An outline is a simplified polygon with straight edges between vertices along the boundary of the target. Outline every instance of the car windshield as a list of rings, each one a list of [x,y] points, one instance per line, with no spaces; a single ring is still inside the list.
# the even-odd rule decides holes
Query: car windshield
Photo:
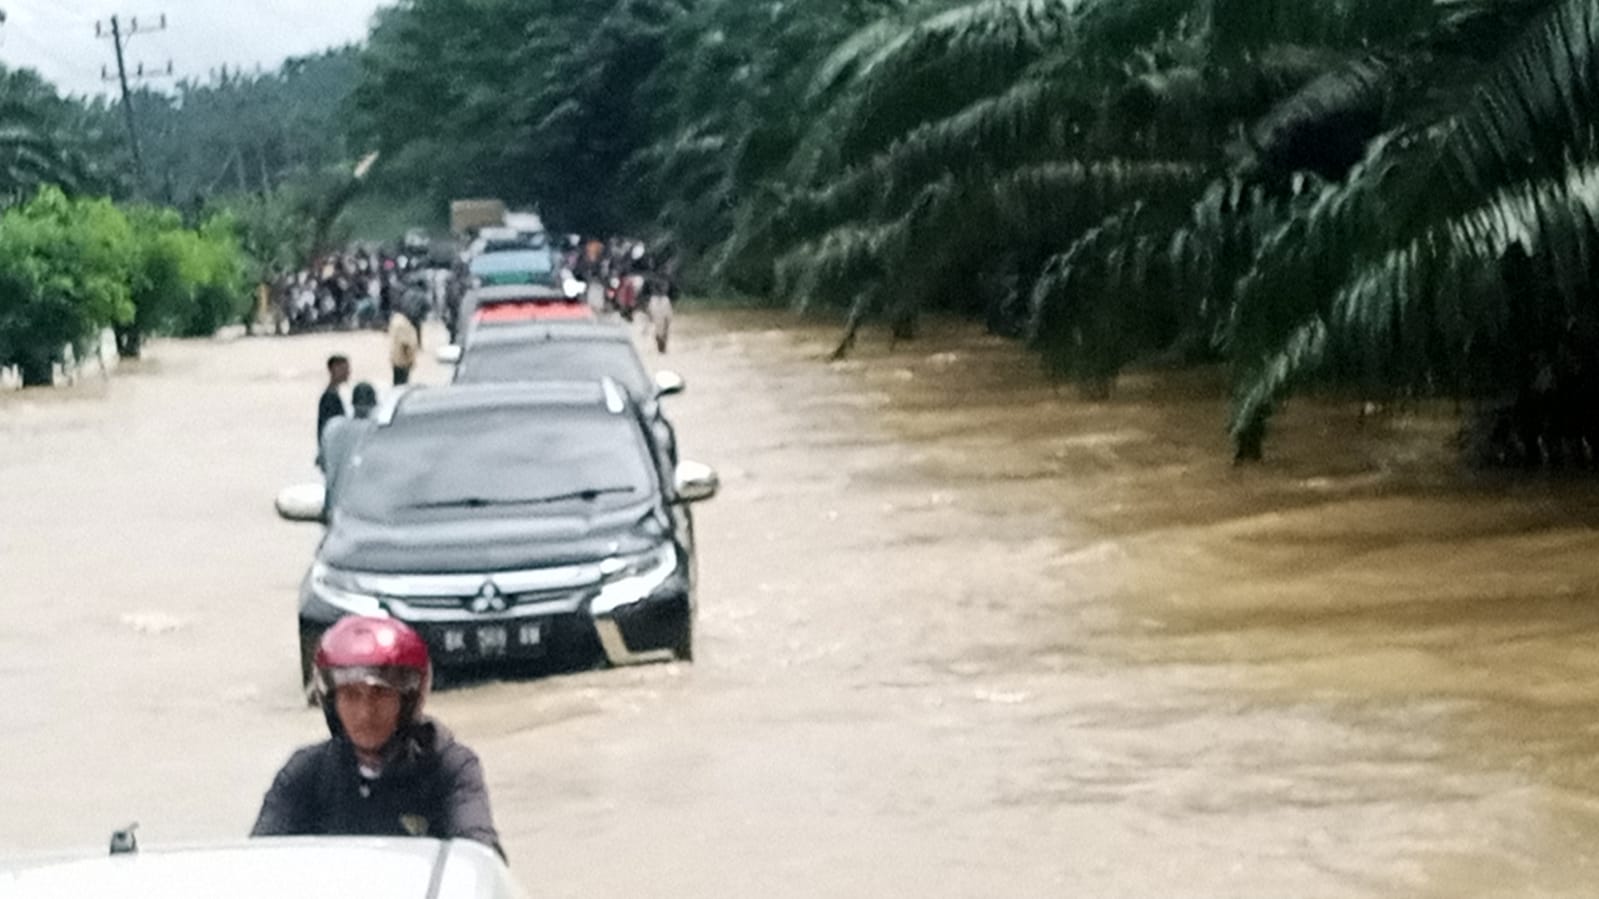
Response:
[[[374,433],[351,463],[348,488],[339,505],[342,512],[370,521],[390,521],[430,509],[459,508],[492,508],[521,511],[541,505],[560,506],[581,505],[595,509],[617,507],[650,496],[655,488],[642,438],[627,418],[586,409],[538,409],[516,408],[492,411],[472,410],[404,419]]]
[[[554,258],[550,252],[538,250],[514,250],[510,251],[486,253],[473,259],[470,265],[471,274],[478,276],[500,275],[514,273],[525,273],[537,275],[548,274],[554,271]]]
[[[649,377],[633,346],[623,341],[567,340],[555,339],[521,342],[482,342],[469,345],[458,366],[456,380],[461,383],[576,381],[593,381],[608,377],[614,380],[635,399],[647,399],[652,393]]]

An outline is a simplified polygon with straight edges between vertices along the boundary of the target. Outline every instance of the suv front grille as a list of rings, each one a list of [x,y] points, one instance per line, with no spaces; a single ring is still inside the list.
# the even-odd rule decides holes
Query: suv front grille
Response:
[[[558,591],[543,591],[503,595],[509,610],[549,603],[581,601],[587,591],[560,590]],[[465,595],[424,597],[407,597],[402,600],[405,604],[414,608],[438,611],[470,611],[474,601],[479,597],[477,593]]]

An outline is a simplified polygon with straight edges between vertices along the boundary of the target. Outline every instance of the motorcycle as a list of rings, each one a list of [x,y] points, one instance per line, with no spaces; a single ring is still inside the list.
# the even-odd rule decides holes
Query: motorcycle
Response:
[[[610,299],[612,308],[619,313],[625,321],[631,322],[639,307],[645,280],[642,275],[629,275],[621,278],[614,277],[610,279]]]

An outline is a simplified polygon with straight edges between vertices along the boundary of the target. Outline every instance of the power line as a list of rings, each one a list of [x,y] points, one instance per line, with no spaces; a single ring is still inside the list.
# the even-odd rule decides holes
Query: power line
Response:
[[[95,27],[97,37],[110,39],[114,45],[117,70],[116,79],[120,87],[131,153],[133,158],[138,189],[142,193],[146,183],[146,175],[138,135],[137,123],[130,86],[130,75],[125,57],[126,44],[134,37],[141,34],[165,31],[167,27],[167,16],[163,13],[158,18],[158,24],[150,25],[148,16],[143,26],[136,17],[124,24],[119,16],[112,15],[108,23],[97,21]],[[148,71],[141,62],[131,75],[132,79],[141,81],[172,76],[175,71],[170,59],[164,70],[157,69]],[[102,81],[113,81],[108,71],[102,68]]]

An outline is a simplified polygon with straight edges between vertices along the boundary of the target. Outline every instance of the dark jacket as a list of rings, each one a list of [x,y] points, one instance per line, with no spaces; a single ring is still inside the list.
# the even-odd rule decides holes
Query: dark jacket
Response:
[[[331,386],[324,391],[319,400],[318,409],[317,438],[319,443],[325,428],[331,420],[346,415],[346,409],[337,388]]]
[[[354,747],[341,736],[297,751],[277,776],[265,797],[251,836],[343,835],[348,836],[427,836],[441,839],[466,838],[488,845],[502,854],[479,761],[474,751],[457,742],[446,728],[426,718],[395,742],[380,778],[368,781],[360,772]]]

